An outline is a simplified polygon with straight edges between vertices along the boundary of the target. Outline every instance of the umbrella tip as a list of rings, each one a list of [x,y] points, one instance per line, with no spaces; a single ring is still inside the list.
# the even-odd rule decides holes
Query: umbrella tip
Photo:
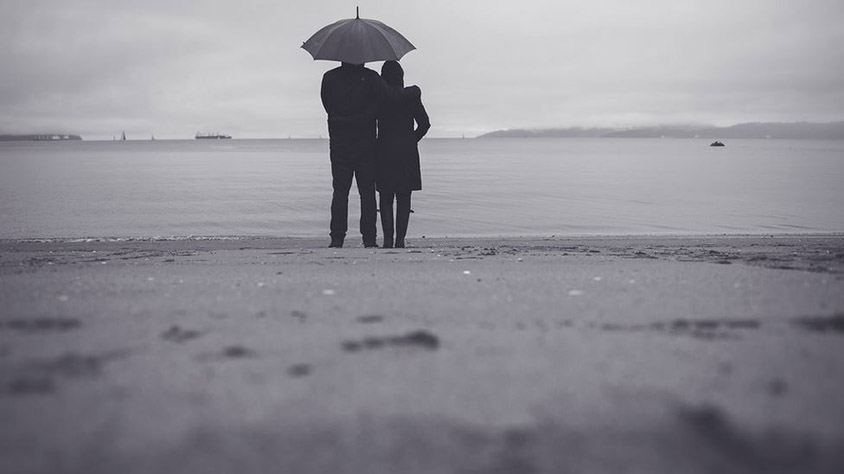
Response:
[[[356,19],[357,19],[361,18],[359,16],[359,6],[356,6]]]

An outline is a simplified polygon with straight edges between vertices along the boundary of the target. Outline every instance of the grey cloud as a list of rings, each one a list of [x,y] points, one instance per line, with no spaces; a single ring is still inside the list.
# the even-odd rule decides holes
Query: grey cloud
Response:
[[[619,0],[561,2],[548,0],[513,2],[480,0],[412,2],[373,0],[361,4],[362,17],[378,17],[402,31],[420,48],[403,58],[409,82],[421,84],[434,123],[433,136],[520,126],[624,125],[617,122],[711,121],[723,124],[741,120],[841,120],[844,113],[844,50],[840,21],[844,16],[844,3],[833,0],[802,2],[771,0],[652,1],[645,4]],[[354,5],[340,0],[313,2],[243,0],[235,8],[221,0],[199,2],[78,0],[6,1],[0,19],[0,65],[0,130],[63,127],[86,135],[110,137],[115,127],[135,127],[139,133],[155,130],[157,136],[186,136],[200,127],[223,128],[240,136],[314,136],[325,133],[324,115],[318,97],[320,76],[334,64],[314,61],[298,46],[318,27],[354,13]]]

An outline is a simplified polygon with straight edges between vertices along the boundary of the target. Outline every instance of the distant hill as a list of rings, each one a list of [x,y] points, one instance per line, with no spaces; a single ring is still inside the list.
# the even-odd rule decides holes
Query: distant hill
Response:
[[[725,127],[703,126],[664,126],[621,128],[583,128],[517,129],[500,130],[481,135],[477,138],[515,137],[520,138],[541,138],[602,137],[625,138],[696,138],[717,139],[762,138],[785,139],[819,139],[844,140],[844,121],[839,122],[821,123],[798,122],[794,123],[747,123]]]
[[[0,141],[49,141],[72,140],[83,140],[79,135],[59,134],[25,134],[23,135],[0,135]]]

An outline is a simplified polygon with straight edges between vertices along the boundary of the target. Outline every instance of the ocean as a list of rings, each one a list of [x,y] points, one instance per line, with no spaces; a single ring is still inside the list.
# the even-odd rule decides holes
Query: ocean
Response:
[[[844,141],[778,140],[729,140],[723,148],[708,147],[709,140],[685,139],[519,138],[481,139],[425,139],[421,143],[423,190],[414,193],[409,238],[458,236],[647,235],[831,233],[844,232]],[[327,236],[331,187],[327,140],[288,139],[248,140],[211,140],[0,142],[0,239],[157,238],[249,236]],[[358,200],[355,186],[350,195],[350,238],[357,238]]]

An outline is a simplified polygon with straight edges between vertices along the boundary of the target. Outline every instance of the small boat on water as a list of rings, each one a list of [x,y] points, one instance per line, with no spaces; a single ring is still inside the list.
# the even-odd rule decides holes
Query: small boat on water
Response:
[[[725,145],[723,142],[719,141],[715,140],[717,141],[711,143],[710,146],[713,147],[724,147]]]
[[[215,132],[209,133],[197,132],[195,139],[232,139],[231,135]]]

